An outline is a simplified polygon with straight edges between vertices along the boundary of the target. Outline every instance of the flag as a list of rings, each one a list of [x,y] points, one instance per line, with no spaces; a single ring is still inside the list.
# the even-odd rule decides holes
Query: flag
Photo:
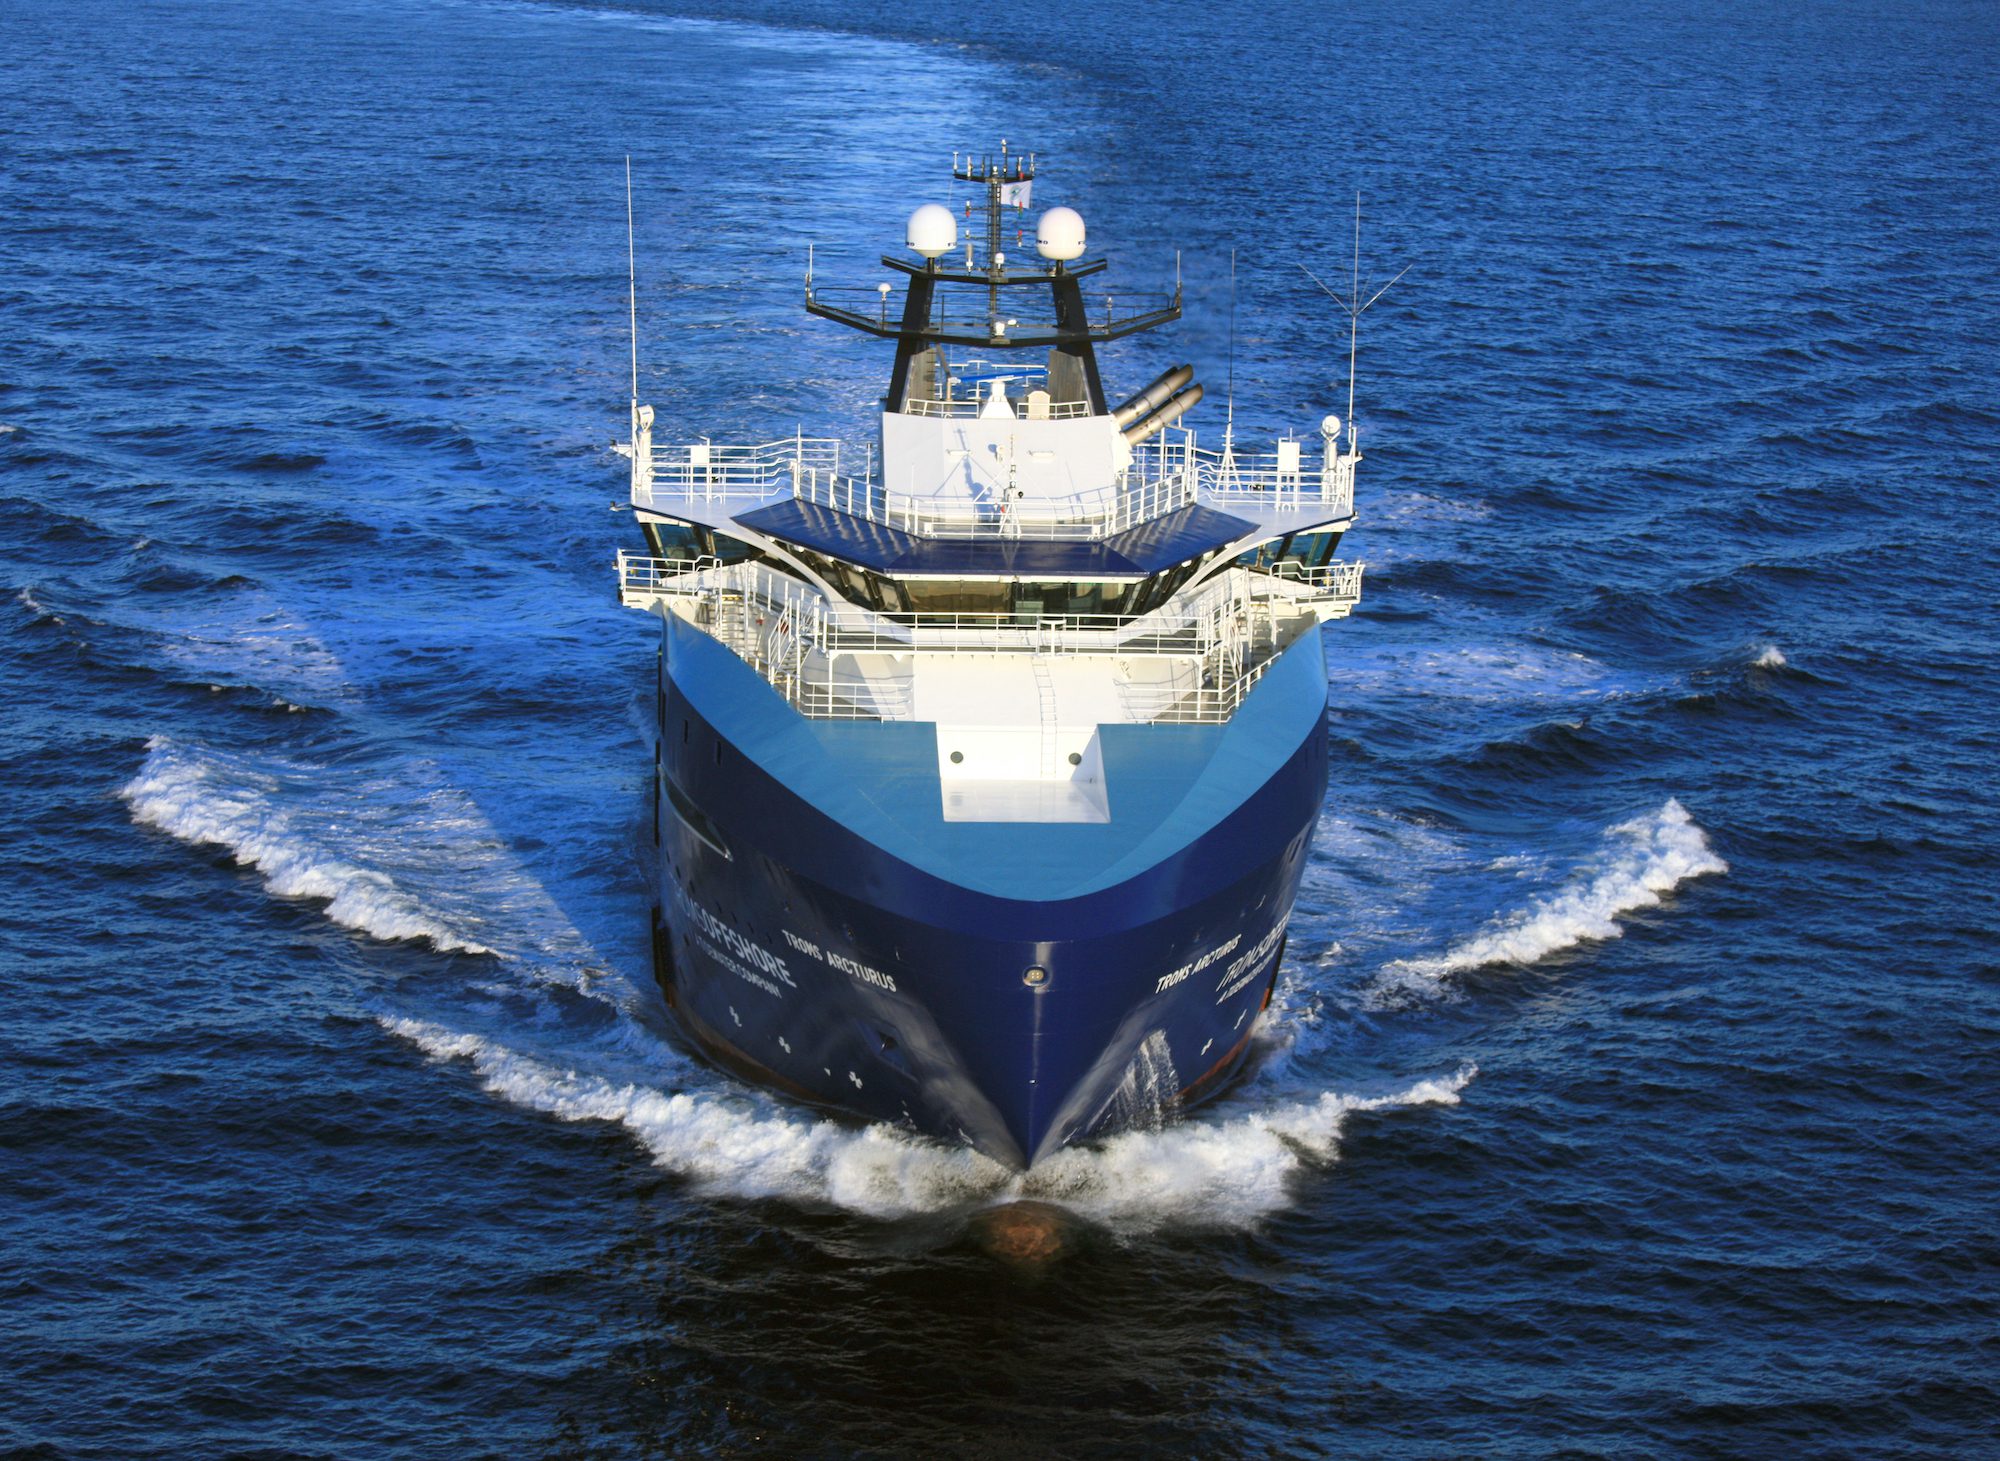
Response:
[[[1013,206],[1024,209],[1030,205],[1032,184],[1032,179],[1025,179],[1015,182],[1003,183],[1000,194],[1000,200],[1003,206]]]

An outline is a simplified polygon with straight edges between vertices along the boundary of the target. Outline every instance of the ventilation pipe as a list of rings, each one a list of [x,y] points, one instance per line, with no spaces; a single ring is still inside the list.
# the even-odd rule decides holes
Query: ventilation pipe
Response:
[[[1194,384],[1174,394],[1150,414],[1124,427],[1122,434],[1128,444],[1136,446],[1170,425],[1202,399],[1204,392],[1202,385]]]
[[[1142,391],[1118,407],[1111,413],[1119,428],[1125,428],[1158,408],[1191,380],[1193,375],[1193,365],[1184,364],[1169,369]]]

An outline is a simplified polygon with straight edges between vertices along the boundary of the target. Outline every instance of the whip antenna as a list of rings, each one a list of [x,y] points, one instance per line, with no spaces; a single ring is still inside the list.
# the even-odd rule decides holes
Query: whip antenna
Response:
[[[1407,265],[1363,303],[1360,299],[1359,258],[1360,236],[1361,196],[1357,190],[1355,201],[1353,256],[1350,295],[1344,298],[1330,288],[1302,262],[1298,265],[1309,279],[1350,315],[1350,369],[1348,419],[1349,449],[1354,451],[1356,438],[1354,411],[1356,364],[1358,348],[1358,319],[1414,266]]]
[[[1234,320],[1236,304],[1236,249],[1231,249],[1230,299],[1228,321],[1227,378],[1227,401],[1225,435],[1225,448],[1233,439],[1233,366]]]
[[[637,415],[638,359],[636,324],[636,268],[633,223],[632,187],[630,157],[628,153],[625,161],[628,225],[628,298],[631,339],[631,405],[635,424]]]

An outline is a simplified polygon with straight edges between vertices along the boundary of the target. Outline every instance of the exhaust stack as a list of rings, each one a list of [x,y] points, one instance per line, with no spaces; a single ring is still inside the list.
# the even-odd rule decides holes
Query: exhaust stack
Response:
[[[1143,390],[1119,406],[1111,414],[1119,428],[1129,428],[1131,424],[1157,409],[1192,379],[1193,369],[1192,364],[1184,364],[1169,369]]]
[[[1122,434],[1128,444],[1136,446],[1170,425],[1203,398],[1204,390],[1200,384],[1193,384],[1174,394],[1150,414],[1124,427]]]

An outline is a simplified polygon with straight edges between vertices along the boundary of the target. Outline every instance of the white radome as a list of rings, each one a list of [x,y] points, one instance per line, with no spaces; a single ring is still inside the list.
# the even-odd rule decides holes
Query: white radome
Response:
[[[933,203],[920,206],[909,217],[906,227],[907,246],[924,257],[934,260],[953,249],[957,239],[957,223],[951,211],[942,205]]]
[[[1085,222],[1077,212],[1066,207],[1055,207],[1044,212],[1038,221],[1037,250],[1043,257],[1058,261],[1074,260],[1082,255],[1086,247]]]
[[[1328,414],[1321,421],[1321,433],[1328,438],[1338,437],[1341,427],[1341,421],[1337,414]]]

